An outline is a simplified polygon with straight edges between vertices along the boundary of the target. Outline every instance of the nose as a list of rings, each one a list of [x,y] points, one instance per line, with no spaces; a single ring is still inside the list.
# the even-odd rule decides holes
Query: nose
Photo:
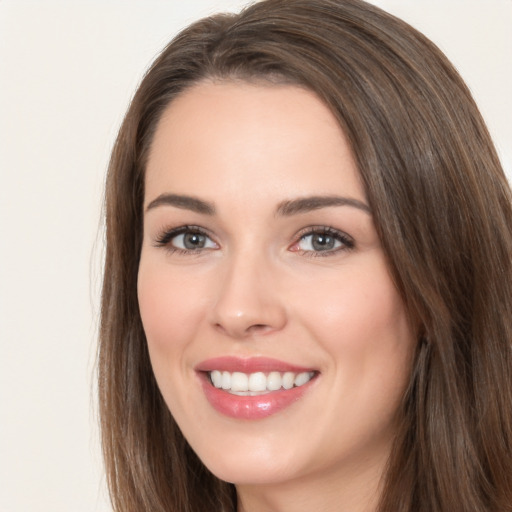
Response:
[[[239,340],[253,336],[267,334],[281,330],[286,325],[287,319],[286,309],[283,302],[280,298],[280,288],[278,284],[278,279],[269,262],[265,262],[263,258],[238,257],[235,261],[226,262],[226,271],[220,273],[218,293],[212,309],[212,323],[217,330],[230,337]]]

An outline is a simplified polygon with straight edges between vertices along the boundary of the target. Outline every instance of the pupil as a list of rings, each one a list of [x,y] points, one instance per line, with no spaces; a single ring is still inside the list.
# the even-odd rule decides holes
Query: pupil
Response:
[[[184,245],[186,249],[192,249],[203,248],[205,244],[205,236],[201,234],[197,233],[186,233],[184,236]]]
[[[313,248],[320,251],[325,250],[332,249],[334,245],[334,238],[331,236],[323,234],[317,234],[313,236],[312,243]]]

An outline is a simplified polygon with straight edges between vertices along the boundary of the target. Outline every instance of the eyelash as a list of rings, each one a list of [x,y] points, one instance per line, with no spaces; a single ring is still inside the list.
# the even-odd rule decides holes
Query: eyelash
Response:
[[[184,249],[171,245],[172,240],[177,237],[184,234],[192,234],[201,235],[211,240],[213,239],[208,232],[199,226],[186,225],[175,228],[165,230],[156,238],[155,245],[158,247],[163,247],[172,254],[194,255],[198,255],[202,253],[204,249]]]
[[[331,227],[323,226],[311,226],[298,233],[297,240],[290,246],[293,247],[297,246],[309,236],[318,235],[325,235],[331,237],[337,242],[341,244],[339,247],[322,251],[295,249],[292,251],[307,257],[326,257],[334,255],[342,251],[348,251],[355,248],[355,244],[353,239],[345,233]],[[189,255],[198,255],[212,248],[184,249],[173,246],[171,243],[174,238],[184,234],[200,235],[205,237],[214,243],[212,238],[208,231],[198,226],[188,225],[164,230],[156,239],[155,246],[159,247],[163,247],[172,254]]]

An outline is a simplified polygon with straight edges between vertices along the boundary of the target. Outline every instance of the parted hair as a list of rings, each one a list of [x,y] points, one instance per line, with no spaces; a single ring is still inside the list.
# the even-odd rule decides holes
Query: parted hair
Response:
[[[200,20],[178,34],[156,59],[141,82],[123,122],[110,160],[105,195],[106,245],[98,361],[99,399],[103,451],[111,499],[115,512],[235,512],[236,488],[211,474],[188,445],[160,395],[151,367],[137,301],[137,274],[141,249],[145,166],[155,129],[165,108],[181,92],[204,79],[296,84],[315,92],[336,117],[354,155],[394,282],[412,318],[420,325],[413,368],[399,411],[399,425],[384,477],[378,512],[512,512],[512,196],[487,128],[465,84],[449,61],[431,41],[402,21],[361,0],[263,0],[238,13],[217,15]]]

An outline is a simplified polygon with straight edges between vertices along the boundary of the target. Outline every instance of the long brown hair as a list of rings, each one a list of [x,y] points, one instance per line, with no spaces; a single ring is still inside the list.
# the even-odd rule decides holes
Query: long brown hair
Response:
[[[360,0],[265,0],[235,15],[218,15],[197,22],[178,35],[163,51],[145,76],[129,108],[113,151],[106,185],[106,247],[99,354],[99,391],[103,449],[112,501],[116,512],[176,512],[233,511],[237,508],[235,488],[212,475],[190,449],[162,399],[152,373],[138,307],[136,285],[141,244],[145,162],[157,123],[167,105],[183,90],[204,79],[260,80],[293,83],[313,90],[333,112],[348,139],[357,162],[391,272],[410,314],[421,325],[414,367],[400,412],[400,426],[384,479],[384,488],[379,508],[380,512],[511,512],[512,508],[512,197],[487,129],[467,88],[450,63],[432,42],[403,22]]]

